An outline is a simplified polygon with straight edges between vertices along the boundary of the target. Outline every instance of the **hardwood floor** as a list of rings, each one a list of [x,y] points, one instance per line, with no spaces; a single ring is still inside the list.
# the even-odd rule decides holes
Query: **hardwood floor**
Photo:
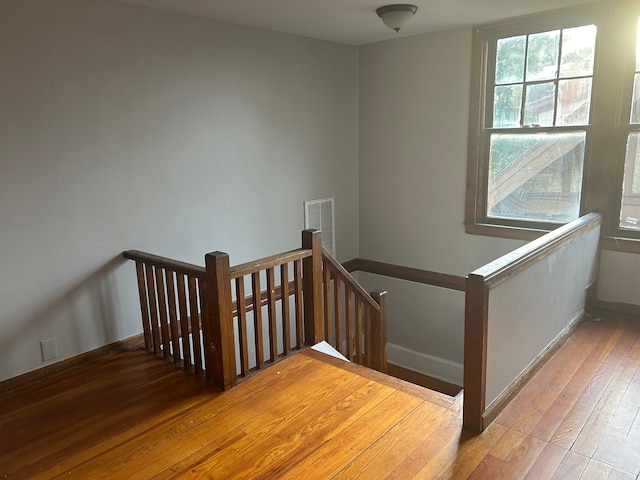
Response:
[[[520,470],[529,462],[536,467],[529,478],[543,478],[536,472],[556,470],[556,478],[605,478],[638,479],[640,470],[640,320],[611,316],[594,319],[583,324],[495,421],[496,430],[504,426],[511,437],[513,463],[521,463]]]
[[[367,371],[354,364],[346,368],[357,375],[344,379],[332,365],[341,365],[338,360],[321,361],[304,353],[298,370],[280,376],[286,365],[271,367],[224,394],[203,386],[202,380],[138,350],[119,353],[48,378],[0,396],[0,478],[212,478],[253,478],[480,479],[640,479],[640,320],[610,316],[583,324],[481,436],[469,437],[461,431],[461,398],[439,396],[399,380],[380,381],[379,373]],[[320,403],[291,394],[297,382],[313,382],[340,406],[327,413]],[[284,390],[277,398],[262,395],[273,382],[280,382]],[[360,436],[347,435],[346,423],[361,424]],[[246,463],[257,455],[261,461]]]

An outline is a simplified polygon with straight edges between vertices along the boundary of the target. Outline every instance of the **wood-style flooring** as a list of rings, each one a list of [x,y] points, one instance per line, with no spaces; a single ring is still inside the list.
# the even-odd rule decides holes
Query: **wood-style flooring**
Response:
[[[369,373],[357,365],[350,366],[348,380],[338,373],[339,360],[320,361],[318,355],[302,353],[295,369],[282,362],[249,379],[231,391],[220,393],[204,386],[201,379],[184,372],[140,350],[118,353],[0,395],[0,478],[16,478],[261,478],[470,479],[640,479],[640,320],[609,316],[584,322],[482,435],[471,437],[461,432],[461,399],[435,395],[399,380],[381,380],[377,372]],[[322,410],[321,402],[291,396],[295,382],[322,384],[337,406],[330,412]],[[281,382],[283,395],[277,398],[260,395],[275,382]],[[367,435],[349,436],[348,422]],[[375,396],[382,396],[370,408],[366,404]],[[247,465],[249,456],[260,461]]]

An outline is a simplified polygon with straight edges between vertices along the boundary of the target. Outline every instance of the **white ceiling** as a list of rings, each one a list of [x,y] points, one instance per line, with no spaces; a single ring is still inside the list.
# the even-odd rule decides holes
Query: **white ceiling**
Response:
[[[208,18],[220,21],[348,44],[358,45],[400,37],[464,26],[474,25],[522,15],[588,3],[593,0],[415,0],[411,2],[419,7],[415,16],[398,34],[384,26],[375,13],[375,8],[388,4],[383,0],[117,0],[127,3],[140,5],[163,10]]]

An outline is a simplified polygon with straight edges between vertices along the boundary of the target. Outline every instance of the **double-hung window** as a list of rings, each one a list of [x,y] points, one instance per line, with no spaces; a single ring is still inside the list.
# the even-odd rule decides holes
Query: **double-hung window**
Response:
[[[637,24],[635,54],[635,60],[633,70],[633,84],[630,99],[624,103],[630,107],[622,111],[628,122],[622,121],[624,132],[626,138],[623,183],[621,190],[622,194],[619,221],[619,227],[622,231],[633,232],[640,232],[640,18]]]
[[[474,29],[474,43],[469,138],[468,186],[465,221],[468,232],[518,238],[531,238],[591,211],[604,213],[609,235],[633,238],[636,233],[640,234],[640,54],[637,45],[639,7],[629,7],[629,2],[603,2],[586,7],[549,13],[481,27]],[[635,49],[635,70],[627,67],[630,48],[621,52],[619,46],[632,44]],[[637,16],[631,33],[627,18],[630,11]]]

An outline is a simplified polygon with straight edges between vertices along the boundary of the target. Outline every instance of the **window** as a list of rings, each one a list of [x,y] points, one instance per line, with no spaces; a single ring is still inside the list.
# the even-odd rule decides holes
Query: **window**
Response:
[[[640,231],[640,18],[637,25],[634,77],[630,104],[629,123],[627,128],[624,170],[621,205],[619,220],[619,228],[628,231]]]
[[[638,40],[640,7],[623,2],[603,3],[588,7],[545,14],[477,28],[474,33],[474,62],[470,113],[467,209],[465,220],[468,232],[525,239],[534,237],[591,211],[604,213],[608,235],[633,238],[640,233],[640,52]],[[625,67],[630,57],[628,52],[633,52],[634,69]]]

